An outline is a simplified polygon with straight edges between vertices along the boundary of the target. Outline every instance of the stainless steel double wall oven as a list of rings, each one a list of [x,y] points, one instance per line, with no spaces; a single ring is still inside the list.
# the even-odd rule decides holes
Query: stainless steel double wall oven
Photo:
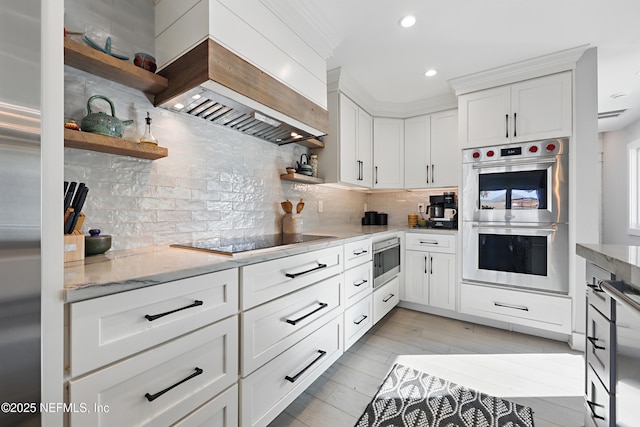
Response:
[[[567,294],[568,287],[568,139],[547,140],[463,150],[463,185],[462,210],[464,247],[463,252],[463,280]]]

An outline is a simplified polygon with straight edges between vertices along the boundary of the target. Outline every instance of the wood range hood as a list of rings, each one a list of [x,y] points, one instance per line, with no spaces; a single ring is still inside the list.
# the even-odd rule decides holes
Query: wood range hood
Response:
[[[326,135],[329,127],[328,111],[230,51],[210,38],[208,38],[161,70],[158,74],[168,78],[168,88],[155,96],[154,104],[175,111],[193,116],[281,145]]]

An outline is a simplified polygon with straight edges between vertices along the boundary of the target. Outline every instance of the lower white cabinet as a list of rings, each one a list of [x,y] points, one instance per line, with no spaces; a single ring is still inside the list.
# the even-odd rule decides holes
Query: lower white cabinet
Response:
[[[405,276],[402,299],[409,302],[450,310],[456,310],[456,254],[455,235],[450,234],[412,233],[407,235],[407,249],[405,253]]]
[[[345,307],[348,307],[355,302],[361,299],[365,295],[370,295],[373,286],[372,269],[372,262],[368,262],[344,272],[345,302]]]
[[[241,379],[241,425],[255,427],[266,426],[332,364],[343,354],[343,329],[342,314],[338,316],[245,378]]]
[[[238,426],[238,412],[239,408],[238,401],[238,396],[239,390],[236,384],[224,392],[214,398],[174,425],[174,427],[233,427]]]
[[[380,320],[394,307],[399,303],[400,285],[400,278],[397,276],[388,282],[374,290],[373,295],[373,324],[377,323]]]
[[[83,402],[87,407],[87,412],[70,412],[69,417],[71,427],[94,426],[98,427],[131,425],[146,426],[169,425],[176,422],[236,382],[238,378],[238,317],[234,316],[211,325],[82,377],[69,381],[69,402],[79,407]]]
[[[371,295],[366,295],[366,296],[344,311],[344,350],[347,350],[373,326],[373,314],[372,299]]]
[[[535,293],[526,291],[463,283],[461,284],[460,311],[463,313],[498,320],[510,323],[544,329],[549,331],[567,334],[571,334],[571,297]]]

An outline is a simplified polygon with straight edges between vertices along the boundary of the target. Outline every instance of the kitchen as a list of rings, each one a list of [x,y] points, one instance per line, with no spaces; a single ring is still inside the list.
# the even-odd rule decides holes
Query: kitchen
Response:
[[[359,224],[364,211],[373,209],[389,213],[390,226],[405,227],[407,214],[414,211],[419,203],[428,202],[429,196],[440,194],[446,189],[438,187],[433,190],[368,193],[332,187],[285,182],[279,179],[286,166],[292,165],[307,150],[297,144],[280,147],[162,109],[155,108],[144,93],[76,69],[66,67],[64,74],[64,94],[58,93],[59,99],[64,98],[64,113],[60,112],[58,124],[67,119],[79,119],[86,114],[86,101],[93,93],[103,93],[115,103],[118,117],[135,120],[135,125],[127,129],[126,138],[135,138],[144,132],[144,119],[149,111],[153,119],[152,128],[161,145],[169,149],[169,158],[153,162],[74,149],[64,149],[64,175],[58,170],[59,180],[86,182],[91,189],[85,210],[87,227],[98,228],[114,236],[112,251],[123,250],[143,251],[150,247],[180,242],[194,238],[200,239],[268,234],[279,231],[281,213],[279,202],[286,199],[294,201],[305,198],[304,229],[332,234],[335,224]],[[86,14],[97,20],[115,21],[107,11],[96,12],[86,3],[74,4],[66,2],[65,24],[69,29],[83,28],[85,23],[81,18]],[[148,28],[135,33],[136,50],[153,51],[153,19],[147,16],[128,28]],[[151,13],[148,4],[138,10],[125,9],[132,16]],[[51,277],[62,277],[62,262],[59,266],[52,266]],[[51,290],[51,298],[59,305],[60,282],[56,288]],[[60,391],[53,385],[54,390],[50,401],[64,401]],[[47,339],[62,341],[62,331],[54,331]],[[52,384],[62,381],[60,373],[51,375]],[[587,220],[584,229],[594,229],[586,216],[577,220]],[[46,159],[61,159],[61,153],[55,153]],[[580,312],[576,309],[575,317],[580,319]],[[342,75],[337,84],[347,79]],[[43,249],[48,241],[43,236]],[[56,368],[44,371],[58,372]]]

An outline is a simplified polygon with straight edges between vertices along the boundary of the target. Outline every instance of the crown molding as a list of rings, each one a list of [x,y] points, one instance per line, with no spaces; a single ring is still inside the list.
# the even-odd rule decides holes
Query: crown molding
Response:
[[[574,69],[578,61],[590,45],[584,45],[565,50],[519,62],[452,79],[448,81],[457,96],[467,93],[538,77],[546,75]]]

